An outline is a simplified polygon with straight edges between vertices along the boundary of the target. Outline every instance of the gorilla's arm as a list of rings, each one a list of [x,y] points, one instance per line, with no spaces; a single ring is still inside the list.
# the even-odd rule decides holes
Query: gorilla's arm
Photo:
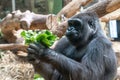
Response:
[[[39,73],[42,77],[44,77],[45,80],[50,80],[52,77],[54,70],[54,68],[49,64],[44,62],[38,61],[40,62],[30,62],[33,64],[35,71],[35,72]]]
[[[105,44],[103,39],[101,42],[101,38],[97,38],[99,39],[96,39],[90,42],[90,43],[87,49],[85,53],[86,55],[82,58],[81,62],[78,62],[72,59],[65,56],[61,53],[59,53],[51,49],[47,48],[44,49],[42,53],[40,51],[39,53],[41,47],[40,46],[36,46],[36,48],[35,47],[35,45],[33,45],[34,47],[31,46],[31,49],[34,49],[34,53],[36,53],[35,55],[41,60],[52,65],[56,69],[67,79],[69,80],[71,78],[74,80],[86,78],[89,78],[85,76],[89,76],[93,77],[90,79],[95,80],[94,78],[98,77],[99,80],[100,78],[99,74],[100,75],[103,74],[105,69],[104,67],[105,63],[104,65],[104,60],[106,60],[105,64],[106,63],[109,63],[106,61],[111,61],[111,64],[110,62],[109,66],[114,65],[112,61],[112,58],[109,56],[107,55],[111,55],[111,50],[106,50],[106,47],[110,47],[111,46],[110,44],[105,42]],[[76,54],[80,54],[81,53],[80,51]],[[111,71],[113,70],[109,70],[109,69],[108,67],[108,71]],[[39,52],[37,49],[35,49],[38,48],[39,48]],[[103,54],[105,53],[110,53],[108,54]],[[91,76],[93,76],[94,74],[94,77]],[[107,57],[104,57],[105,56]],[[107,60],[108,59],[110,60]]]
[[[44,53],[46,55],[42,56],[37,55],[40,57],[38,58],[45,62],[51,64],[53,67],[54,65],[54,68],[58,70],[66,80],[70,80],[70,78],[76,78],[72,80],[82,79],[80,78],[84,77],[82,75],[87,73],[84,73],[88,71],[87,70],[86,66],[78,62],[63,55],[62,54],[50,49],[46,49]],[[81,72],[81,76],[80,74]],[[82,71],[83,70],[85,71]]]
[[[35,55],[31,54],[29,54],[27,58],[28,61],[32,64],[33,64],[33,66],[35,70],[35,72],[39,73],[41,76],[45,78],[45,80],[50,80],[52,77],[54,71],[54,67],[53,69],[52,65],[49,64],[41,61],[40,59],[37,59]]]
[[[64,80],[61,78],[63,78],[61,74],[54,68],[53,67],[52,65],[45,62],[41,62],[41,61],[38,63],[34,62],[32,63],[34,66],[35,72],[39,73],[42,77],[44,77],[45,80],[58,80],[59,77],[59,80]]]

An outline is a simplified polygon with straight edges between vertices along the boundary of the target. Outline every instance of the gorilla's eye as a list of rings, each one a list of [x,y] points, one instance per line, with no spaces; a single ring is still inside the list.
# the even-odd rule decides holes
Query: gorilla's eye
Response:
[[[79,18],[75,18],[73,19],[69,19],[68,22],[69,26],[77,26],[82,27],[82,23],[83,25],[82,20],[78,19]]]
[[[88,21],[88,23],[89,25],[94,26],[94,25],[93,21]]]
[[[93,21],[88,21],[89,27],[95,30],[96,29],[95,24],[95,22]]]

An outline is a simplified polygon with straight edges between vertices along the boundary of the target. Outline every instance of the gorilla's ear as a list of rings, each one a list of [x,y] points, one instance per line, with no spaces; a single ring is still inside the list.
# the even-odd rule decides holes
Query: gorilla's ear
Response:
[[[96,21],[97,20],[93,20],[93,19],[89,21],[88,22],[89,28],[91,33],[94,34],[97,32]]]
[[[97,32],[97,26],[100,24],[96,25],[99,21],[98,15],[94,12],[88,12],[87,14],[90,18],[88,21],[88,23],[90,30],[91,33],[94,34]]]

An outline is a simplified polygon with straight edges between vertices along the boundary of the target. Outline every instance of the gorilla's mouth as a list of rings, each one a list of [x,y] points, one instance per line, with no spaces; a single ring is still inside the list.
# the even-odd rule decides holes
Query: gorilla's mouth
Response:
[[[80,38],[80,34],[77,32],[69,32],[71,33],[67,33],[65,34],[68,39],[73,42],[79,41],[77,40]]]

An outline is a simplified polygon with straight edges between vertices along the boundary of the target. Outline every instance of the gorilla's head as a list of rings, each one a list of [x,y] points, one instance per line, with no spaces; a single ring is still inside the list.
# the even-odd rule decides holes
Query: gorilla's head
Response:
[[[94,13],[90,13],[92,12],[88,13],[81,13],[76,15],[72,17],[68,20],[68,29],[66,31],[66,36],[71,43],[72,44],[76,46],[80,46],[79,45],[83,46],[89,42],[93,39],[95,39],[92,37],[95,37],[97,35],[98,31],[98,29],[101,30],[98,18],[96,14]]]

